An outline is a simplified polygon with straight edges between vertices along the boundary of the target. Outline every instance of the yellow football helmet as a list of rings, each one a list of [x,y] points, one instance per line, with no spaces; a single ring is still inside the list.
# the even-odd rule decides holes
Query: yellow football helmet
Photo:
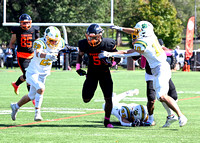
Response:
[[[46,37],[46,42],[49,48],[54,49],[58,47],[56,46],[58,46],[61,39],[61,34],[58,28],[53,26],[48,27],[45,31],[44,36],[45,39]]]

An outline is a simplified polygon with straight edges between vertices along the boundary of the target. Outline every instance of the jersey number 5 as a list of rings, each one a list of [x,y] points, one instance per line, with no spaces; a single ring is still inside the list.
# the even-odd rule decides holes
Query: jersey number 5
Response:
[[[101,65],[101,61],[100,61],[98,56],[93,56],[94,65]]]

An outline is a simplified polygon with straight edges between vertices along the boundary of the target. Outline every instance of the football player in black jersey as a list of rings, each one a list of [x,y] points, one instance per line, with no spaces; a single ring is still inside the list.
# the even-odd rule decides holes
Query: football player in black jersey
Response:
[[[21,70],[23,73],[17,80],[16,82],[12,82],[12,86],[14,87],[14,91],[18,96],[19,92],[19,85],[25,81],[26,80],[25,73],[25,68],[27,68],[34,54],[33,48],[32,45],[35,40],[40,37],[39,32],[39,27],[37,27],[31,26],[32,22],[32,21],[31,17],[27,14],[22,14],[19,18],[19,20],[20,26],[11,28],[11,32],[12,34],[9,46],[13,49],[15,48],[14,45],[16,41],[17,47],[17,56],[18,64],[21,69]],[[30,85],[27,84],[27,87],[29,91]]]
[[[90,102],[90,101],[93,97],[98,84],[98,81],[104,95],[105,105],[105,113],[104,126],[109,128],[113,128],[113,126],[110,122],[110,117],[113,105],[112,101],[113,83],[111,76],[109,67],[112,63],[107,59],[99,59],[98,54],[102,52],[103,51],[108,51],[112,52],[117,51],[116,47],[115,40],[114,40],[110,38],[102,38],[103,30],[98,24],[91,24],[87,29],[87,31],[85,35],[86,39],[81,40],[78,42],[79,50],[79,54],[77,59],[76,68],[77,73],[81,76],[86,75],[86,79],[83,85],[82,94],[83,101],[86,103]],[[89,60],[88,68],[87,72],[81,69],[82,58],[84,54],[88,54]],[[118,62],[121,60],[118,58],[114,63]]]

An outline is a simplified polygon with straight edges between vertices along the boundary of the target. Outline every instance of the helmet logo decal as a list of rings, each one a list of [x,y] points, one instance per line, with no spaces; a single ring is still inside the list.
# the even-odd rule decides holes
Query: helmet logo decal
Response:
[[[147,28],[147,24],[142,24],[142,28]]]
[[[58,37],[58,33],[56,33],[56,37]]]
[[[138,110],[134,110],[133,114],[136,116],[137,114],[138,116]]]
[[[47,29],[46,33],[47,35],[50,31],[50,29]]]

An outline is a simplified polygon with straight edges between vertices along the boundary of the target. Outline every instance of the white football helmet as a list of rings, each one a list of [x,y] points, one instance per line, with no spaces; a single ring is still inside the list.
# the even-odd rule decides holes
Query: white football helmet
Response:
[[[146,21],[141,21],[137,23],[134,28],[137,29],[137,32],[132,33],[131,36],[132,34],[132,39],[137,39],[143,37],[148,37],[154,35],[154,33],[153,28],[154,28],[152,24],[150,22]]]
[[[120,112],[119,113],[122,118],[129,119],[131,118],[131,113],[130,109],[126,106],[122,106]]]
[[[58,28],[53,26],[51,26],[47,28],[44,33],[44,38],[46,38],[47,43],[48,47],[50,47],[52,49],[57,48],[58,45],[61,39],[61,34]]]
[[[136,105],[138,106],[134,106],[136,107],[134,108],[132,113],[134,118],[134,120],[139,119],[141,121],[142,121],[146,122],[148,118],[148,115],[146,107],[142,105]]]

